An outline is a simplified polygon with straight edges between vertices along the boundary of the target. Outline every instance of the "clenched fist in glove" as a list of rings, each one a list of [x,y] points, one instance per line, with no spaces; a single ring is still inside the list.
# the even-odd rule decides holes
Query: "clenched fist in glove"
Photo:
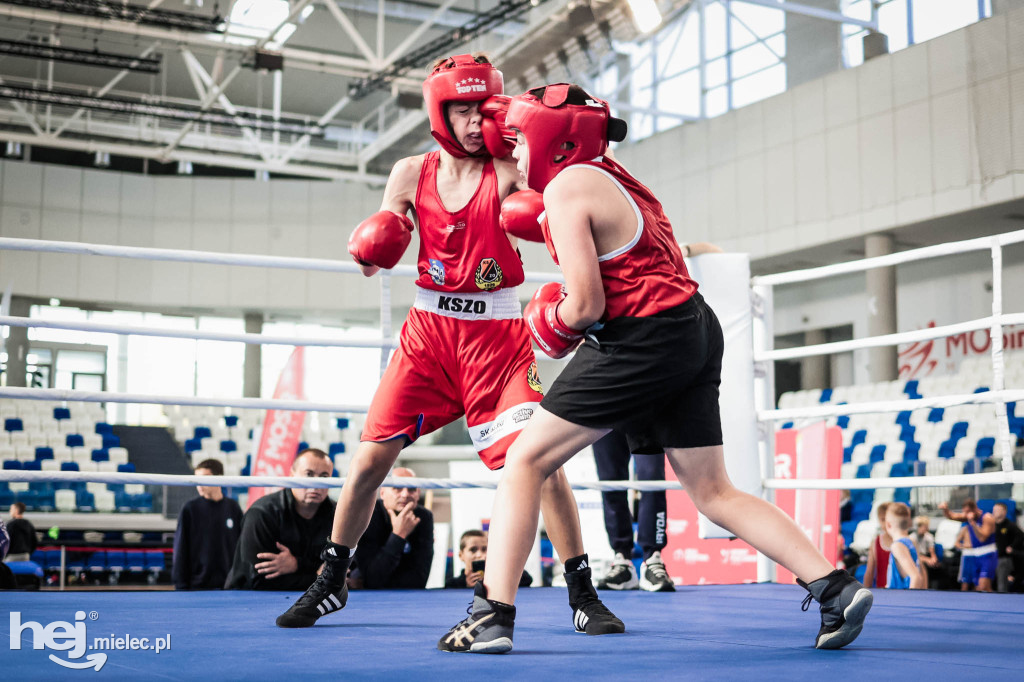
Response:
[[[556,359],[563,358],[578,346],[583,337],[583,330],[575,330],[564,324],[558,315],[558,306],[567,295],[561,283],[551,282],[539,288],[524,309],[524,318],[532,338],[547,355]]]

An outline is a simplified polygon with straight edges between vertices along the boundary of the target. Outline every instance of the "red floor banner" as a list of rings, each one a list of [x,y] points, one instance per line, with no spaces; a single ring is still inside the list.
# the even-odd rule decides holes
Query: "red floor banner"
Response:
[[[252,464],[251,474],[255,476],[287,476],[297,452],[300,436],[306,413],[301,411],[275,410],[268,410],[264,422],[259,448]],[[296,347],[282,371],[273,395],[273,399],[290,400],[304,400],[304,347]],[[248,501],[250,505],[265,494],[273,492],[274,488],[250,487]]]

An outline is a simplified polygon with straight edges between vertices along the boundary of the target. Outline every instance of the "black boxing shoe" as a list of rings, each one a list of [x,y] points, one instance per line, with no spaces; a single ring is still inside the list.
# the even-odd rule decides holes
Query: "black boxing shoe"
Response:
[[[564,573],[569,593],[569,600],[573,613],[573,624],[576,631],[590,635],[616,634],[625,632],[625,625],[601,601],[592,582],[591,570],[584,559],[582,568]]]
[[[347,604],[348,592],[346,577],[350,559],[350,549],[329,541],[319,556],[324,562],[323,569],[314,582],[290,608],[276,619],[276,626],[284,628],[304,628],[313,626],[320,617],[342,609]]]
[[[487,599],[487,592],[482,580],[474,587],[474,598],[467,612],[469,616],[453,627],[442,637],[437,646],[439,650],[453,652],[493,654],[505,653],[511,651],[516,608],[512,605]]]
[[[873,603],[873,594],[844,570],[836,570],[823,577],[808,584],[798,579],[797,582],[810,592],[801,605],[804,612],[809,608],[812,598],[820,602],[821,624],[814,646],[819,649],[838,649],[854,641],[861,632],[865,618]]]

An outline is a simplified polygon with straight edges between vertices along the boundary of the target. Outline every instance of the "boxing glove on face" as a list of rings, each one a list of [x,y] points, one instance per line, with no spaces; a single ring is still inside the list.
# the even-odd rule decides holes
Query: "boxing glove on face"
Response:
[[[503,158],[511,154],[516,142],[516,135],[505,125],[505,120],[511,98],[505,95],[493,95],[480,104],[481,122],[481,133],[488,152],[495,158]]]
[[[348,251],[359,264],[371,265],[386,269],[393,268],[403,255],[411,240],[413,223],[407,216],[397,214],[391,211],[379,211],[361,222],[351,234],[348,244]]]
[[[524,309],[524,317],[530,334],[539,347],[549,356],[556,359],[563,358],[578,346],[583,337],[582,331],[573,329],[563,323],[558,314],[558,306],[566,296],[564,288],[560,283],[550,282],[539,288]]]
[[[502,203],[499,218],[499,224],[504,231],[518,238],[533,242],[544,243],[544,237],[540,222],[541,217],[544,212],[543,195],[533,190],[522,190],[509,195]]]

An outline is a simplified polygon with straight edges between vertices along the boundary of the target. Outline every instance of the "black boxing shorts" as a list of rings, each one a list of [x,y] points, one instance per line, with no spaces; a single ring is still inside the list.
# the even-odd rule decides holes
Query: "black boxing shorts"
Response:
[[[716,315],[696,292],[689,301],[647,318],[624,317],[611,320],[598,330],[590,333],[540,403],[544,409],[570,422],[588,427],[615,429],[624,434],[633,454],[658,454],[669,448],[687,448],[721,445],[723,441],[719,408],[719,391],[724,343],[722,330]]]

